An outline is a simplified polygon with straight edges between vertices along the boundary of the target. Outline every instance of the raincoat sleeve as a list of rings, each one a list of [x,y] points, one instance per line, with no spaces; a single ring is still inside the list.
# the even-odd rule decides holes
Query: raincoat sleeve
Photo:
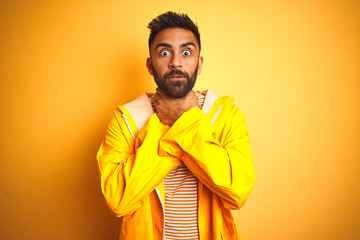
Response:
[[[244,204],[248,197],[254,183],[254,170],[250,148],[247,128],[245,122],[245,118],[236,105],[223,107],[224,112],[221,121],[225,122],[221,132],[216,132],[209,118],[197,107],[185,112],[174,124],[160,142],[160,155],[171,154],[181,159],[198,179],[217,195],[219,196],[223,203],[225,208],[232,209],[238,209]],[[179,152],[179,147],[183,150]]]
[[[130,132],[127,124],[120,110],[116,109],[113,113],[108,125],[105,137],[101,145],[97,155],[97,159],[100,172],[101,184],[102,191],[106,199],[109,206],[115,213],[119,217],[133,213],[142,204],[144,200],[161,182],[168,172],[180,164],[180,161],[172,157],[162,157],[158,155],[158,148],[159,140],[169,127],[162,124],[154,113],[140,132],[136,136],[132,136],[133,132]]]

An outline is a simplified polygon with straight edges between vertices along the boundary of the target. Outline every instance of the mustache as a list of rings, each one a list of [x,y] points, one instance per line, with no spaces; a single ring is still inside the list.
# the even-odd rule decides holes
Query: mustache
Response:
[[[174,75],[178,75],[186,78],[189,79],[189,74],[185,73],[187,72],[181,72],[183,71],[176,69],[178,70],[173,70],[170,72],[166,74],[165,73],[163,78],[165,79],[169,77],[170,76]]]

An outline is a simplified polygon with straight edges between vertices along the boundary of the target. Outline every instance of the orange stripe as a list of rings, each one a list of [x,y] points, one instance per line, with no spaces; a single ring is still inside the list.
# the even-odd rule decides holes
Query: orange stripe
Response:
[[[189,171],[185,165],[179,165],[177,168],[170,172],[164,180],[165,194],[165,239],[199,239],[199,236],[197,220],[197,178]]]

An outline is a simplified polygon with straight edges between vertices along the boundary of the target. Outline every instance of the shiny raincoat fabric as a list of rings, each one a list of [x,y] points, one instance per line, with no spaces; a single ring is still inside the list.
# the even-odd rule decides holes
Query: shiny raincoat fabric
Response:
[[[206,95],[205,102],[202,110],[196,107],[186,112],[170,127],[161,123],[156,114],[154,114],[150,103],[146,94],[131,102],[114,110],[108,125],[106,134],[97,155],[101,178],[101,188],[108,204],[114,213],[119,217],[123,217],[120,235],[120,239],[138,239],[157,240],[163,239],[164,225],[164,210],[165,194],[163,180],[167,174],[181,164],[185,164],[190,171],[198,178],[198,223],[200,239],[208,240],[213,239],[241,239],[231,212],[232,209],[239,209],[246,201],[254,183],[254,171],[245,118],[232,98],[226,97],[220,97],[208,91]]]

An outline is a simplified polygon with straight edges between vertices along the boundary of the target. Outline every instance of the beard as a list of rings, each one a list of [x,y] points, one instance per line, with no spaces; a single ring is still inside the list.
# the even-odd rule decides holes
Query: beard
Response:
[[[164,93],[170,97],[180,99],[178,98],[182,98],[188,94],[193,88],[195,84],[197,76],[198,66],[199,65],[197,65],[195,70],[191,76],[187,73],[180,70],[173,70],[162,77],[160,77],[158,73],[154,68],[152,65],[153,75],[154,79],[157,85]],[[186,81],[179,81],[169,80],[169,76],[174,76],[172,75],[176,75],[178,76],[186,79]]]

